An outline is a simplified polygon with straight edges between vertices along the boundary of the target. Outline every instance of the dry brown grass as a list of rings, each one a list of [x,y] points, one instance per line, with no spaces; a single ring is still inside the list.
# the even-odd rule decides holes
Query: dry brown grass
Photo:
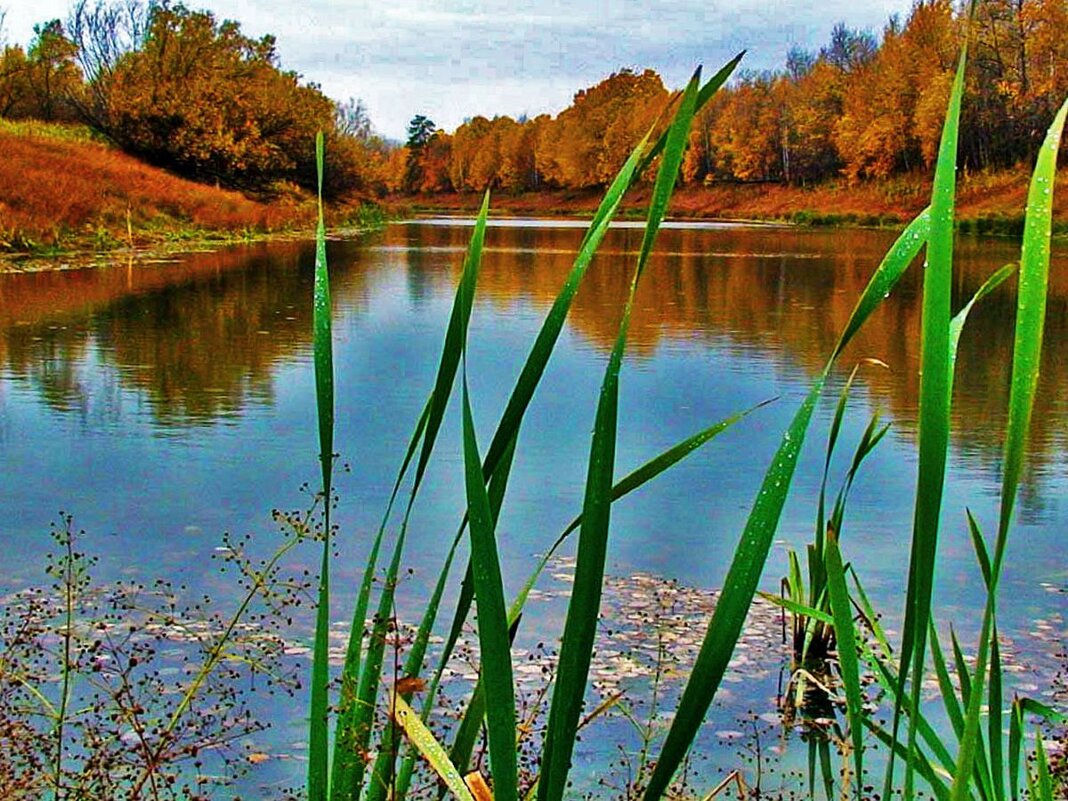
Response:
[[[53,246],[112,246],[129,242],[128,219],[135,244],[214,233],[268,232],[311,223],[313,211],[310,202],[288,199],[266,205],[241,194],[185,180],[145,164],[117,150],[67,130],[42,124],[18,125],[0,124],[0,249],[23,250]]]
[[[706,187],[691,186],[679,188],[673,197],[671,209],[673,215],[694,218],[791,220],[829,223],[889,224],[906,221],[925,207],[930,197],[930,182],[927,176],[905,175],[886,180],[850,184],[843,179],[806,188],[772,184],[717,184]],[[1029,177],[1029,169],[1018,170],[963,175],[958,188],[958,219],[966,221],[1022,218]],[[525,214],[587,214],[593,211],[600,199],[599,190],[588,191],[554,191],[511,196],[498,192],[492,201],[495,209]],[[417,204],[433,209],[473,211],[481,198],[477,193],[425,196],[416,200]],[[1062,226],[1068,224],[1068,176],[1058,177],[1054,217]],[[623,207],[634,212],[643,208],[648,199],[648,188],[629,195]]]

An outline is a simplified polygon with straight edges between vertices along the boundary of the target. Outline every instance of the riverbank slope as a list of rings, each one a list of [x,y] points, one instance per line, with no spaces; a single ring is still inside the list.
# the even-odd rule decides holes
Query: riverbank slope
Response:
[[[930,196],[930,176],[906,175],[881,181],[850,184],[843,180],[806,187],[796,187],[770,183],[754,184],[723,183],[700,187],[679,187],[672,199],[671,214],[677,217],[703,219],[762,220],[814,225],[901,225],[927,206]],[[1021,232],[1030,171],[1022,169],[961,175],[958,187],[957,223],[965,232],[1007,234]],[[592,213],[601,199],[601,190],[575,191],[560,190],[513,195],[497,192],[492,199],[493,209],[516,214],[547,215],[580,215]],[[476,193],[460,194],[423,195],[408,200],[418,212],[474,213],[481,199]],[[1068,176],[1058,176],[1054,210],[1055,228],[1060,233],[1068,233]],[[645,209],[651,188],[642,187],[628,195],[623,204],[623,213],[638,214]]]

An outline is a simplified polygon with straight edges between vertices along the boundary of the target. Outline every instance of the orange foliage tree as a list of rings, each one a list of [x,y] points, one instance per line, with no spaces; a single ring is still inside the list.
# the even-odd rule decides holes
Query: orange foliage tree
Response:
[[[620,167],[630,151],[664,108],[668,95],[659,76],[653,70],[646,70],[639,74],[629,70],[622,70],[594,86],[576,94],[572,105],[561,113],[539,133],[536,149],[536,169],[543,179],[557,186],[582,188],[605,185]]]
[[[0,116],[12,118],[34,118],[49,121],[69,121],[76,116],[70,100],[81,92],[82,76],[75,60],[77,48],[66,36],[59,19],[34,26],[35,35],[26,51],[17,46],[5,46],[0,54]]]
[[[282,178],[294,178],[301,184],[314,185],[314,135],[318,129],[332,130],[335,105],[314,86],[302,85],[296,74],[278,69],[273,36],[254,40],[241,34],[239,24],[228,21],[218,23],[209,12],[191,12],[181,6],[154,7],[142,47],[124,55],[107,78],[107,134],[126,148],[151,161],[189,175],[234,186],[257,187]]]

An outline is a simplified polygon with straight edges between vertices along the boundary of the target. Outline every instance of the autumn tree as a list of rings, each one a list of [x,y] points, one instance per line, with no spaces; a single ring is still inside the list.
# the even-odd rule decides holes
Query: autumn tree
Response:
[[[435,130],[426,142],[421,151],[422,177],[417,191],[431,193],[452,191],[453,187],[450,177],[450,172],[452,156],[453,137],[443,131]]]
[[[557,118],[540,133],[536,151],[536,167],[543,177],[558,186],[589,187],[604,185],[616,173],[628,154],[656,119],[666,103],[668,95],[659,76],[653,70],[646,70],[639,74],[630,70],[622,70],[594,86],[577,93],[571,106],[559,114]]]
[[[16,118],[30,116],[32,105],[31,93],[28,77],[28,62],[24,50],[16,45],[3,45],[0,51],[0,117]]]
[[[499,140],[500,163],[497,181],[500,188],[513,192],[538,189],[541,181],[536,162],[536,149],[539,133],[550,121],[549,115],[540,115],[532,120],[521,119],[510,125],[504,125]]]
[[[70,101],[80,92],[82,84],[80,70],[75,62],[76,46],[65,36],[62,24],[58,19],[34,26],[34,37],[25,51],[19,46],[5,46],[0,57],[0,116],[16,118],[34,118],[49,121],[72,120],[75,114]]]

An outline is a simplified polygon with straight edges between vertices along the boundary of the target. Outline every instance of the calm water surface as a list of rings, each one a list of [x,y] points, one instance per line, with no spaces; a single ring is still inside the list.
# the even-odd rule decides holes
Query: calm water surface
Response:
[[[41,582],[49,523],[64,509],[88,532],[85,547],[101,556],[100,578],[166,576],[207,592],[226,592],[207,560],[225,531],[250,532],[267,548],[273,540],[269,509],[302,506],[301,484],[317,477],[310,307],[313,249],[309,243],[275,243],[186,256],[167,263],[0,277],[0,533],[5,551],[0,577],[4,590]],[[620,475],[689,434],[760,400],[779,398],[661,479],[618,505],[613,514],[608,570],[617,577],[647,572],[699,587],[717,587],[778,440],[893,235],[874,231],[829,231],[715,224],[680,224],[664,230],[640,290],[623,375],[617,463]],[[442,219],[396,224],[362,240],[330,242],[336,341],[337,448],[352,470],[339,480],[338,614],[344,619],[370,533],[375,529],[408,437],[430,388],[470,226],[467,221]],[[503,568],[510,592],[516,590],[540,552],[578,511],[597,393],[641,238],[640,226],[623,225],[611,231],[578,296],[525,426],[500,528]],[[875,411],[893,426],[857,480],[843,535],[844,548],[891,624],[900,617],[914,493],[920,311],[918,270],[909,274],[843,357],[842,371],[867,358],[886,364],[862,366],[845,426],[843,460]],[[1055,252],[1046,342],[1030,455],[1004,583],[1002,627],[1035,664],[1049,664],[1054,648],[1031,636],[1037,619],[1066,636],[1068,494],[1068,256]],[[1015,289],[1006,285],[974,311],[961,341],[936,615],[966,633],[978,627],[979,580],[964,521],[966,506],[990,529],[994,528]],[[490,227],[472,328],[469,375],[483,449],[538,328],[568,270],[584,230],[571,222],[504,220]],[[412,527],[409,554],[416,576],[403,586],[402,608],[415,609],[426,593],[464,506],[458,417],[449,415]],[[787,547],[801,547],[810,538],[832,401],[821,405],[764,579],[770,591],[782,575]],[[957,299],[970,295],[991,271],[1019,256],[1009,241],[962,239]],[[556,637],[562,606],[549,602],[525,624],[531,639]],[[721,717],[768,702],[743,697]]]

